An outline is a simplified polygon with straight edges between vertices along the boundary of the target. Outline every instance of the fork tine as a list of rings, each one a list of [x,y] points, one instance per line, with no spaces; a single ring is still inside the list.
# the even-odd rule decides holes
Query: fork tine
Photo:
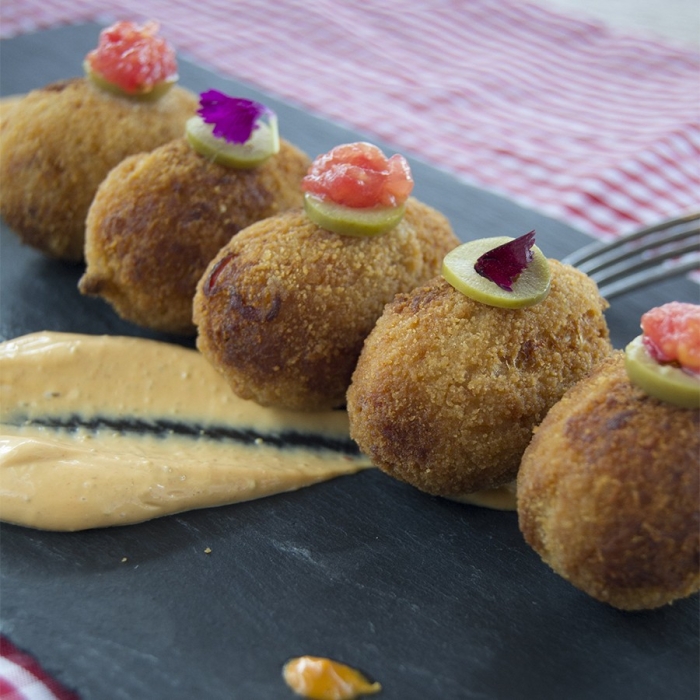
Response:
[[[648,251],[652,251],[653,255],[647,255],[645,259],[653,261],[655,259],[673,257],[674,250],[678,256],[682,254],[681,250],[686,249],[686,253],[694,250],[697,244],[679,245],[687,240],[696,237],[700,232],[700,228],[692,222],[688,222],[672,229],[655,231],[652,235],[647,233],[644,237],[636,237],[633,242],[623,241],[623,244],[587,260],[577,265],[578,269],[590,275],[630,261],[636,257],[641,257]],[[666,251],[665,257],[662,251]]]
[[[645,286],[658,282],[663,281],[669,278],[696,270],[700,265],[700,253],[684,262],[668,267],[663,266],[655,272],[650,273],[645,270],[634,275],[620,279],[614,282],[600,286],[599,291],[604,298],[609,299]]]
[[[617,264],[601,265],[592,272],[587,273],[600,287],[622,276],[629,276],[659,265],[667,260],[676,259],[683,263],[683,256],[700,250],[700,237],[695,233],[692,242],[685,245],[656,250],[653,254],[646,257],[642,256],[637,259],[637,251],[632,255],[627,255],[620,258]],[[675,270],[677,266],[669,266],[664,268],[667,273]]]
[[[629,234],[624,235],[610,242],[594,242],[574,252],[562,259],[564,263],[572,265],[584,271],[597,270],[600,266],[597,262],[600,256],[606,256],[600,259],[616,261],[624,257],[626,253],[615,253],[619,249],[627,246],[646,237],[652,237],[656,234],[673,229],[679,226],[690,225],[700,218],[700,213],[695,212],[690,214],[644,228]],[[645,245],[646,249],[659,243],[658,240]],[[668,241],[677,236],[664,237],[661,242]],[[684,234],[679,232],[678,236],[682,238]]]
[[[572,265],[590,276],[598,285],[601,295],[607,299],[700,268],[700,213],[696,212],[691,214],[639,230],[623,236],[609,243],[595,242],[564,258],[562,262]]]

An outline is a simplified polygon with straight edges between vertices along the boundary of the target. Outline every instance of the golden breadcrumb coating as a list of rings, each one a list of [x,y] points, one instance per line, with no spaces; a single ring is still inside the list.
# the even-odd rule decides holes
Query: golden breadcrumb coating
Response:
[[[239,231],[255,222],[302,204],[303,196],[300,184],[310,164],[309,156],[282,139],[279,152],[254,169],[236,169],[216,164],[196,152],[183,137],[152,151],[127,158],[114,168],[99,187],[87,216],[85,255],[88,268],[78,284],[81,293],[103,296],[121,317],[139,325],[174,334],[194,334],[192,303],[198,281],[219,250]]]
[[[647,396],[629,382],[624,365],[624,352],[617,352],[571,390],[554,406],[540,425],[524,455],[517,482],[519,524],[526,540],[552,569],[590,596],[618,608],[628,610],[654,608],[699,591],[700,579],[700,411],[680,408]]]
[[[238,395],[265,405],[300,410],[317,410],[344,405],[346,390],[364,340],[387,302],[398,292],[411,289],[435,275],[445,254],[459,243],[447,219],[435,209],[409,197],[404,218],[394,229],[378,237],[352,237],[329,232],[312,223],[301,210],[285,213],[249,227],[234,237],[213,261],[199,284],[194,305],[194,318],[198,328],[197,347],[222,374]]]
[[[0,97],[0,129],[2,129],[3,125],[6,121],[8,116],[15,106],[21,103],[21,102],[25,95],[11,95]]]
[[[505,484],[515,479],[521,458],[536,426],[565,391],[612,351],[603,311],[607,306],[591,279],[573,268],[551,260],[551,292],[542,302],[524,309],[503,309],[480,303],[460,293],[440,276],[410,293],[398,296],[385,310],[365,344],[346,397],[352,437],[378,468],[431,494],[456,497]]]
[[[99,185],[111,169],[129,155],[153,149],[183,134],[186,120],[195,114],[198,103],[197,96],[176,85],[159,100],[148,102],[115,96],[94,86],[84,77],[54,83],[29,93],[3,117],[0,135],[0,214],[23,241],[50,256],[77,262],[83,257],[85,219],[92,199]]]

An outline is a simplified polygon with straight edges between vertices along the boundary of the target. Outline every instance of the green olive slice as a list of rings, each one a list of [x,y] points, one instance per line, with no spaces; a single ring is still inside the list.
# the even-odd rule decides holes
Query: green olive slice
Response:
[[[381,206],[365,208],[355,208],[337,204],[306,193],[304,199],[305,210],[309,219],[320,227],[333,232],[345,235],[359,237],[370,237],[383,234],[394,228],[403,218],[405,210],[405,205],[391,206]]]
[[[476,272],[475,264],[481,255],[514,239],[510,237],[502,236],[470,241],[459,246],[448,253],[443,260],[442,275],[456,290],[479,302],[493,306],[514,309],[531,306],[540,302],[548,295],[550,289],[551,275],[548,260],[537,246],[533,246],[533,259],[513,283],[511,291],[503,289],[490,280]]]
[[[107,80],[99,74],[91,70],[87,61],[84,61],[84,68],[86,76],[96,87],[113,95],[146,102],[158,100],[170,90],[177,81],[177,80],[162,81],[153,85],[150,89],[144,90],[140,92],[127,92],[117,85]]]
[[[213,134],[214,125],[206,122],[199,116],[193,116],[186,123],[186,137],[191,146],[199,153],[217,163],[228,167],[244,169],[259,165],[272,156],[279,152],[280,146],[278,127],[276,116],[271,116],[267,122],[259,121],[248,140],[244,143],[232,143],[218,137]]]
[[[625,347],[625,367],[631,382],[650,396],[676,405],[685,408],[700,408],[700,379],[693,377],[678,367],[671,364],[663,364],[656,361],[647,351],[640,334]]]

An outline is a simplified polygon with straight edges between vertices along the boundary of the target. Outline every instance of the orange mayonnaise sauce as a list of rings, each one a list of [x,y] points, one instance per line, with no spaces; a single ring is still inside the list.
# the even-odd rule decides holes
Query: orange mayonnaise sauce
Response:
[[[517,499],[516,482],[514,481],[496,488],[489,489],[453,497],[449,499],[462,503],[495,510],[512,511],[517,510]]]
[[[382,690],[381,685],[377,682],[371,682],[358,671],[346,665],[327,658],[311,656],[302,656],[288,660],[283,669],[283,676],[286,683],[295,693],[311,700],[353,700],[362,695],[376,694]]]
[[[170,344],[133,338],[44,332],[28,335],[0,344],[0,520],[35,528],[67,531],[134,523],[178,512],[240,502],[292,490],[371,467],[369,459],[341,447],[350,443],[347,415],[342,411],[300,413],[265,408],[238,398],[199,352]]]

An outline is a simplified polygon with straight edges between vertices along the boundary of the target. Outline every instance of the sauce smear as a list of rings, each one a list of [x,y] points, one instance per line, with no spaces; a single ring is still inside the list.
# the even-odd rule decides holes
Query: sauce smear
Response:
[[[283,676],[287,684],[295,693],[311,700],[353,700],[362,695],[374,694],[381,691],[381,685],[376,682],[371,682],[358,671],[344,664],[323,657],[303,656],[292,659],[286,663],[283,669]]]
[[[0,519],[24,526],[55,530],[74,530],[134,523],[186,510],[229,504],[293,490],[372,466],[350,439],[345,411],[302,413],[268,409],[234,395],[224,380],[197,351],[174,345],[135,338],[39,332],[0,344]]]

